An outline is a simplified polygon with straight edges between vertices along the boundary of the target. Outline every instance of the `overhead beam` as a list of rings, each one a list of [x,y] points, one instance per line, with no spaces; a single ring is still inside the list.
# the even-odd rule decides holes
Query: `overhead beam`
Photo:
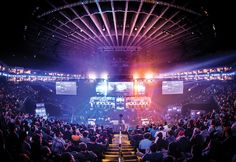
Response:
[[[139,7],[137,12],[134,18],[134,20],[132,20],[131,24],[131,28],[127,39],[126,41],[126,45],[127,47],[130,38],[133,32],[134,26],[135,28],[136,22],[137,20],[140,12],[143,4],[143,0],[141,0],[140,4],[139,2]]]
[[[127,17],[128,7],[129,1],[127,0],[126,2],[124,16],[123,26],[122,35],[121,45],[123,46],[124,44],[124,38],[126,29],[126,25]]]
[[[82,5],[87,13],[90,17],[94,24],[97,28],[100,33],[103,37],[106,42],[105,46],[106,45],[111,45],[111,44],[107,39],[103,32],[102,28],[97,19],[93,14],[92,16],[86,5],[84,4]]]
[[[37,16],[39,18],[41,18],[48,15],[52,14],[52,13],[60,11],[65,9],[74,7],[85,4],[93,3],[98,0],[89,0],[87,1],[82,1],[69,4],[64,5],[45,12]],[[157,3],[159,5],[175,8],[176,8],[195,15],[201,16],[203,15],[193,10],[189,9],[186,8],[181,6],[172,4],[170,3],[159,1],[141,0],[144,1],[146,3]],[[107,2],[107,0],[99,0],[99,2]],[[136,0],[129,0],[131,3],[131,1],[136,2],[138,1]],[[112,0],[115,1],[122,1],[120,0]],[[123,0],[125,1],[127,0]]]
[[[138,30],[135,35],[131,42],[130,42],[129,46],[131,46],[139,34],[142,29],[149,18],[154,10],[157,4],[155,3],[150,11],[143,21],[139,28],[138,29]]]
[[[137,41],[136,40],[134,45],[137,45],[140,41],[141,40],[146,36],[146,35],[153,27],[165,13],[169,8],[170,7],[166,7],[163,12],[162,12],[160,16],[158,16],[158,18],[151,23],[146,29],[143,34],[139,37]]]
[[[111,35],[110,27],[109,26],[109,22],[106,18],[104,14],[105,14],[102,10],[100,5],[98,1],[96,1],[97,6],[100,14],[102,18],[104,24],[107,32],[108,32],[108,34],[113,45],[115,45],[114,41]]]
[[[119,45],[118,37],[117,26],[117,22],[114,8],[114,3],[115,2],[111,1],[111,5],[113,18],[115,32],[116,42],[117,42],[116,45]]]

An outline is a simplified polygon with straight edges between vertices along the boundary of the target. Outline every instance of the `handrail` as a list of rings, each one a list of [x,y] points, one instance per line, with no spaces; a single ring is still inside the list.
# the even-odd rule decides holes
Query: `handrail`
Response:
[[[121,130],[120,128],[119,135],[119,156],[118,160],[119,162],[123,162],[123,158],[122,149],[122,135]]]

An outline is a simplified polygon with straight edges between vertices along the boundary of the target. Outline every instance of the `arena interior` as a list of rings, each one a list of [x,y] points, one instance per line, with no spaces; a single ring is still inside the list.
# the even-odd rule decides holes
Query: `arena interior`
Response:
[[[13,162],[187,162],[236,162],[236,46],[234,18],[234,5],[227,2],[208,0],[59,0],[33,0],[29,1],[3,1],[1,12],[0,83],[0,161]]]

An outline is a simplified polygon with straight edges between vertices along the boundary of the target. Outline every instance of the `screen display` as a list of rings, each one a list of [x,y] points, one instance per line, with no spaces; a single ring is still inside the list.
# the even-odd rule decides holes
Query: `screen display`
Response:
[[[91,108],[115,108],[115,97],[92,97],[91,96],[90,101]]]
[[[120,110],[124,110],[125,108],[125,98],[123,97],[117,97],[116,100],[116,109]]]
[[[145,86],[144,82],[139,81],[135,81],[137,82],[134,82],[134,95],[144,95],[145,93]]]
[[[109,82],[108,85],[108,93],[111,95],[116,95],[129,96],[133,95],[133,82]]]
[[[44,103],[36,103],[35,115],[41,117],[43,117],[45,120],[47,117],[45,105]]]
[[[77,89],[76,82],[56,82],[56,94],[61,95],[77,95]]]
[[[162,84],[162,94],[183,94],[183,81],[163,81]]]
[[[43,103],[36,103],[36,108],[45,108],[45,104]]]
[[[98,82],[98,84],[96,86],[96,91],[97,95],[105,95],[106,97],[108,89],[107,84],[107,82],[105,81],[102,82]]]
[[[151,98],[149,97],[127,97],[126,100],[126,108],[133,108],[144,107],[148,107],[151,103]]]

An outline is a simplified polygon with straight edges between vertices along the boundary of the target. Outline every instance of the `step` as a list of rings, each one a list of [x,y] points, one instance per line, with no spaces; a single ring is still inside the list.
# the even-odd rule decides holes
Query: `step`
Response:
[[[119,146],[119,144],[109,144],[109,147]],[[122,144],[122,146],[132,146],[129,144]]]
[[[106,154],[104,155],[105,159],[115,158],[119,158],[119,154],[114,155],[110,155]]]
[[[119,153],[119,148],[108,148],[107,152],[108,150],[108,152],[111,151],[111,152],[118,151]],[[134,151],[134,148],[122,148],[121,151]]]
[[[118,160],[120,158],[118,157],[107,157],[109,158],[104,158],[105,161],[105,159],[108,160]]]
[[[125,151],[127,152],[122,152],[123,155],[135,155],[135,152],[133,151]],[[114,155],[115,154],[116,155],[120,153],[118,152],[105,152],[105,156],[106,154],[109,155]]]
[[[133,149],[133,147],[131,146],[123,146],[120,148],[127,149]],[[112,146],[114,147],[109,147],[109,149],[118,149],[120,147],[118,146]]]
[[[103,159],[102,162],[118,162],[118,159]]]
[[[127,160],[130,159],[137,159],[137,156],[135,155],[123,155],[123,158]]]
[[[139,162],[139,160],[137,159],[127,159],[129,160],[124,160],[124,162]]]
[[[104,155],[119,155],[121,153],[117,152],[105,152]]]

